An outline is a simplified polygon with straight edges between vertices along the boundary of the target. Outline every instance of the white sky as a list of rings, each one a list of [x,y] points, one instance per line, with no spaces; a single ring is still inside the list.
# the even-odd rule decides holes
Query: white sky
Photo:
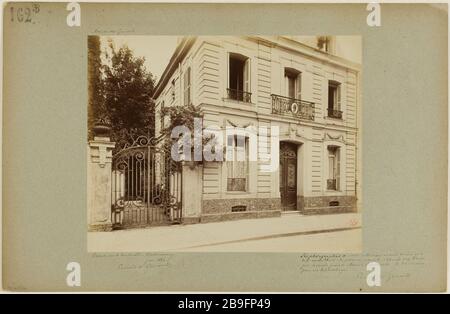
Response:
[[[116,48],[116,49],[125,44],[134,52],[135,57],[145,57],[145,66],[156,78],[156,82],[158,81],[169,62],[172,55],[175,50],[177,44],[178,36],[147,36],[149,35],[136,36],[125,35],[123,36],[100,36],[102,52],[107,44],[107,39],[112,39]]]

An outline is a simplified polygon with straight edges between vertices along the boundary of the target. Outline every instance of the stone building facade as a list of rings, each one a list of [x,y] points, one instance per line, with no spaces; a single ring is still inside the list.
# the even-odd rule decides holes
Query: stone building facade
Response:
[[[183,191],[196,194],[198,201],[183,206],[196,206],[201,208],[185,208],[184,222],[211,221],[250,217],[264,217],[280,215],[284,211],[297,211],[303,214],[320,214],[354,212],[361,210],[361,155],[360,151],[361,109],[360,86],[361,67],[360,62],[350,61],[345,56],[357,49],[348,45],[348,38],[307,36],[303,37],[289,36],[211,36],[181,38],[177,47],[155,90],[156,135],[160,132],[163,123],[168,123],[159,115],[162,107],[192,104],[202,109],[204,127],[215,125],[221,127],[268,127],[277,126],[279,130],[279,168],[272,172],[262,172],[259,167],[269,161],[258,156],[257,162],[205,162],[195,169],[196,190]],[[242,150],[248,155],[248,141],[240,142],[233,137],[224,139],[238,151]]]

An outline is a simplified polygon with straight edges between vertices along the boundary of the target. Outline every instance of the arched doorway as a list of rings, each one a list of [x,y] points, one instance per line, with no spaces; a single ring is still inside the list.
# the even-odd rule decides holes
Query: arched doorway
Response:
[[[285,211],[290,211],[297,210],[297,149],[297,145],[292,143],[286,142],[281,142],[280,145],[280,191],[282,210]]]

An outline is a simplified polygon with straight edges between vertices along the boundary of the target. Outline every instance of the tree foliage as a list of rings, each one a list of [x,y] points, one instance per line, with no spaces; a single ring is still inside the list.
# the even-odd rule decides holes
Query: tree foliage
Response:
[[[135,56],[130,48],[125,45],[118,49],[110,42],[107,49],[102,54],[99,36],[88,36],[88,138],[93,139],[93,127],[100,119],[108,121],[112,129],[110,138],[114,141],[129,141],[141,135],[154,137],[154,105],[151,97],[156,83],[153,76],[144,66],[145,58]]]
[[[212,134],[204,134],[204,128],[195,130],[195,117],[203,121],[203,114],[199,108],[191,104],[184,106],[178,106],[164,107],[159,114],[164,117],[169,117],[169,124],[161,131],[163,140],[163,149],[170,154],[173,145],[178,145],[181,151],[183,145],[179,138],[172,138],[172,130],[178,126],[186,126],[190,133],[191,153],[191,159],[193,166],[198,165],[203,163],[203,159],[198,161],[194,161],[194,151],[196,150],[203,151],[203,148],[208,144],[215,147],[217,140]],[[201,141],[194,141],[194,136],[201,137]],[[211,151],[214,153],[214,147]]]
[[[104,77],[103,79],[104,101],[106,114],[111,124],[112,130],[112,139],[116,141],[122,140],[126,137],[144,135],[150,137],[154,137],[154,104],[151,97],[155,86],[155,81],[151,73],[144,67],[145,57],[135,57],[132,50],[125,45],[116,50],[110,42],[110,53],[106,53],[106,62],[102,68]]]

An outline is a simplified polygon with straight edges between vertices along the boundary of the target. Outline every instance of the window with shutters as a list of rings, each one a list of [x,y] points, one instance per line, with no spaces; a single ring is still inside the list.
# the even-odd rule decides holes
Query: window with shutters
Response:
[[[184,105],[189,105],[192,103],[191,90],[191,81],[192,83],[191,74],[191,69],[192,68],[188,67],[185,72],[184,75]]]
[[[229,135],[227,141],[227,191],[247,191],[248,187],[248,173],[249,169],[248,160],[248,137],[235,135]]]
[[[250,59],[242,55],[238,54],[231,53],[229,56],[229,67],[228,71],[229,75],[227,93],[228,98],[231,99],[246,102],[251,102],[250,81]]]
[[[160,129],[163,130],[164,130],[165,126],[164,121],[165,123],[165,117],[163,113],[165,105],[163,100],[161,103],[160,118]]]
[[[171,83],[170,93],[171,95],[172,102],[175,101],[175,79],[173,79]]]
[[[327,190],[334,190],[338,191],[339,190],[340,182],[340,151],[339,147],[335,146],[328,146],[328,165],[329,163],[328,169]]]
[[[341,102],[341,84],[338,82],[330,80],[328,84],[328,117],[339,119],[342,119]]]
[[[286,96],[292,99],[302,100],[301,99],[301,74],[299,71],[289,68],[285,68],[285,80],[286,92]]]
[[[280,115],[290,116],[298,119],[302,119],[314,121],[315,105],[312,101],[305,100],[305,95],[312,94],[312,87],[308,88],[308,82],[311,82],[311,74],[303,73],[293,68],[288,67],[284,67],[284,80],[281,79],[282,86],[280,95],[275,94],[271,94],[272,102],[272,113]],[[302,90],[302,85],[304,85],[304,90]]]

